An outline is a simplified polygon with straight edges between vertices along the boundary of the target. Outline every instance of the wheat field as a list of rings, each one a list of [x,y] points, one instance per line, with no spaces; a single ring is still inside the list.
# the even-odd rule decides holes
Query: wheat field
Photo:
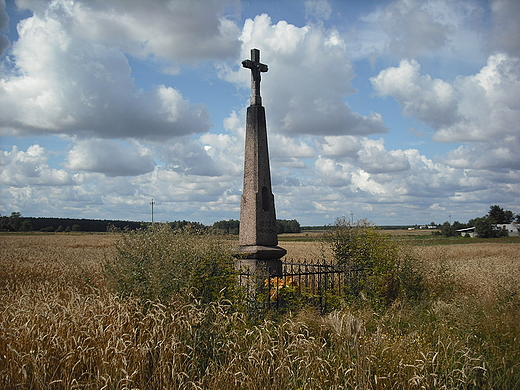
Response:
[[[520,389],[520,242],[503,244],[485,243],[428,246],[412,245],[408,248],[420,261],[437,294],[429,303],[412,306],[399,302],[385,312],[350,307],[325,315],[305,310],[276,319],[267,318],[253,323],[225,302],[204,305],[177,295],[168,302],[143,302],[133,298],[121,298],[106,284],[102,264],[113,255],[118,234],[5,234],[0,236],[0,388],[9,389],[401,389]],[[288,250],[288,257],[295,259],[331,255],[319,243],[307,241],[282,241],[280,245]]]

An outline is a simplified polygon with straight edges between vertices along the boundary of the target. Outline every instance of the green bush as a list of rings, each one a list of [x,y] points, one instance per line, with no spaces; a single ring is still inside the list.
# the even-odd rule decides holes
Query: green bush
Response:
[[[346,266],[355,270],[361,270],[358,277],[352,279],[347,289],[347,298],[351,301],[365,300],[377,307],[387,306],[393,302],[400,296],[406,299],[419,299],[424,293],[423,279],[416,261],[411,257],[403,254],[398,244],[390,235],[382,233],[377,227],[364,220],[360,221],[354,226],[344,218],[339,218],[333,228],[326,232],[324,237],[331,247],[335,261],[339,265]]]
[[[173,229],[167,224],[155,224],[145,229],[123,232],[115,247],[115,256],[105,262],[105,274],[109,283],[123,296],[131,295],[147,300],[159,299],[165,301],[175,294],[188,292],[204,302],[213,302],[222,299],[232,299],[235,293],[236,276],[234,268],[231,246],[219,236],[204,234],[187,226],[181,229]]]

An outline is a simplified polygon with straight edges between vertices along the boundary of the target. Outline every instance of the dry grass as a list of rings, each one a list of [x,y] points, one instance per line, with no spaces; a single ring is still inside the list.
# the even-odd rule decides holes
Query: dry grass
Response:
[[[420,258],[430,270],[444,267],[454,279],[458,283],[465,287],[468,292],[479,296],[483,298],[493,296],[506,289],[517,290],[520,286],[520,244],[475,243],[471,244],[444,245],[438,246],[415,246],[411,248],[416,257]]]
[[[258,323],[249,323],[246,316],[225,304],[202,305],[179,296],[164,304],[120,298],[106,286],[100,263],[113,254],[113,245],[117,235],[64,235],[0,235],[0,389],[159,389],[343,389],[512,389],[520,387],[520,317],[519,308],[520,244],[476,244],[418,247],[410,247],[423,261],[431,283],[448,283],[445,296],[441,290],[434,299],[412,307],[401,301],[385,312],[375,312],[366,308],[346,308],[323,317],[307,310],[275,321],[264,320]],[[281,243],[294,258],[321,255],[322,249],[310,242]]]

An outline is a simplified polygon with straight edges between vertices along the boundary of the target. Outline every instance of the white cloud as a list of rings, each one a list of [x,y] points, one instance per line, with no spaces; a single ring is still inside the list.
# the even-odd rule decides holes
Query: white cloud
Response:
[[[388,6],[379,17],[379,21],[390,38],[390,50],[402,57],[412,58],[425,51],[430,51],[438,49],[446,44],[448,40],[448,36],[453,27],[449,24],[434,17],[431,2],[428,5],[423,2],[413,1],[397,1]]]
[[[332,8],[330,3],[326,0],[309,0],[305,2],[305,12],[307,18],[315,18],[319,20],[325,20],[329,19],[332,13]]]
[[[433,79],[428,75],[420,75],[420,66],[416,60],[402,60],[398,68],[389,68],[380,72],[378,76],[370,79],[375,89],[381,96],[392,96],[401,106],[404,115],[416,117],[436,130],[433,140],[444,142],[464,142],[473,144],[453,151],[449,154],[447,161],[450,165],[461,168],[496,169],[517,169],[520,165],[520,157],[517,152],[520,141],[518,134],[520,121],[520,59],[503,54],[497,54],[489,57],[487,64],[475,75],[458,78],[450,84],[439,79]]]
[[[134,85],[128,61],[122,51],[114,47],[104,46],[75,35],[67,12],[74,12],[76,8],[67,9],[66,2],[53,2],[45,12],[21,21],[18,27],[20,38],[13,46],[12,52],[16,67],[14,71],[4,74],[0,82],[0,103],[3,108],[0,114],[0,130],[8,134],[66,134],[84,137],[162,139],[207,131],[210,126],[209,113],[206,107],[200,104],[190,104],[175,88],[158,85],[148,92],[138,91]]]
[[[391,2],[387,2],[384,7],[378,7],[373,11],[360,18],[354,30],[349,35],[352,58],[369,58],[373,66],[379,56],[388,56],[400,59],[411,59],[420,57],[429,58],[436,56],[436,61],[440,61],[446,69],[460,63],[477,63],[483,59],[487,50],[487,43],[483,32],[487,28],[486,11],[485,6],[477,1],[423,0],[398,0]]]
[[[84,140],[79,142],[68,152],[66,167],[71,170],[103,173],[108,176],[132,176],[139,175],[153,171],[155,165],[153,159],[153,154],[151,150],[134,141],[127,146],[115,141],[107,140]]]
[[[323,142],[319,145],[320,149],[322,155],[327,156],[356,156],[361,147],[361,141],[359,137],[353,136],[323,136]]]
[[[269,16],[264,14],[253,19],[246,20],[241,37],[242,43],[242,57],[249,58],[251,48],[259,48],[261,52],[261,61],[268,64],[270,71],[262,77],[262,90],[263,104],[269,111],[268,119],[269,128],[275,132],[293,136],[305,134],[325,135],[358,134],[362,135],[387,132],[381,114],[374,113],[364,116],[352,111],[341,99],[355,91],[350,81],[354,76],[351,64],[347,58],[346,46],[336,30],[327,30],[320,26],[307,26],[300,28],[283,21],[273,25]],[[241,68],[237,71],[223,70],[223,78],[249,89],[250,75],[246,69]]]
[[[359,166],[368,173],[384,173],[405,171],[409,170],[410,166],[408,159],[404,152],[400,150],[386,151],[383,140],[370,140],[366,139],[363,143],[363,148],[359,152]]]
[[[49,157],[49,152],[39,145],[32,145],[25,151],[21,151],[14,145],[10,152],[5,151],[0,156],[0,165],[2,169],[0,173],[0,184],[16,187],[23,187],[27,185],[46,186],[60,186],[71,185],[74,181],[72,175],[64,170],[51,168],[48,163]]]
[[[520,56],[520,41],[518,38],[520,35],[520,2],[508,0],[494,0],[491,2],[492,18],[493,25],[490,40],[490,47],[495,51],[504,51],[513,56]]]
[[[174,171],[189,175],[204,176],[221,176],[225,174],[226,170],[221,161],[216,160],[209,155],[206,149],[199,140],[192,140],[187,138],[171,144],[158,144],[155,146],[161,158],[166,164],[168,168]],[[208,137],[204,138],[208,143]]]
[[[433,79],[428,75],[419,75],[420,67],[418,62],[414,60],[402,60],[397,68],[393,67],[383,70],[377,76],[370,79],[374,88],[379,95],[384,97],[391,96],[400,104],[404,115],[409,116],[415,116],[422,121],[437,129],[443,126],[450,125],[458,120],[457,109],[457,101],[454,88],[450,84],[438,79]]]
[[[238,28],[234,22],[223,16],[224,8],[231,2],[227,0],[181,1],[176,0],[144,2],[120,0],[102,1],[85,1],[65,2],[56,0],[48,3],[48,7],[43,7],[41,3],[30,1],[20,1],[18,6],[32,10],[41,19],[43,15],[62,20],[67,31],[78,39],[91,41],[142,58],[153,56],[179,63],[218,58],[225,59],[236,54],[239,48],[238,35]]]
[[[439,141],[484,141],[508,136],[517,137],[520,120],[520,59],[504,54],[491,55],[486,65],[475,75],[460,78],[453,83],[459,94],[459,111],[462,119],[450,126],[442,126],[434,138]]]

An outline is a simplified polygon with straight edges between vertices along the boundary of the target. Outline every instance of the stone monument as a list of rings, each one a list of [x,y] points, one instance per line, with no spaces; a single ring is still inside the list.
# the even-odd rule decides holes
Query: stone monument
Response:
[[[252,273],[261,272],[267,272],[273,276],[280,275],[282,270],[282,263],[280,258],[286,254],[286,250],[278,246],[277,230],[274,197],[272,192],[265,113],[260,93],[261,73],[269,71],[267,65],[260,63],[260,53],[258,49],[251,49],[251,58],[242,62],[243,67],[251,69],[251,90],[250,105],[247,109],[243,191],[241,201],[239,247],[236,256],[235,264],[238,269],[245,269]]]

